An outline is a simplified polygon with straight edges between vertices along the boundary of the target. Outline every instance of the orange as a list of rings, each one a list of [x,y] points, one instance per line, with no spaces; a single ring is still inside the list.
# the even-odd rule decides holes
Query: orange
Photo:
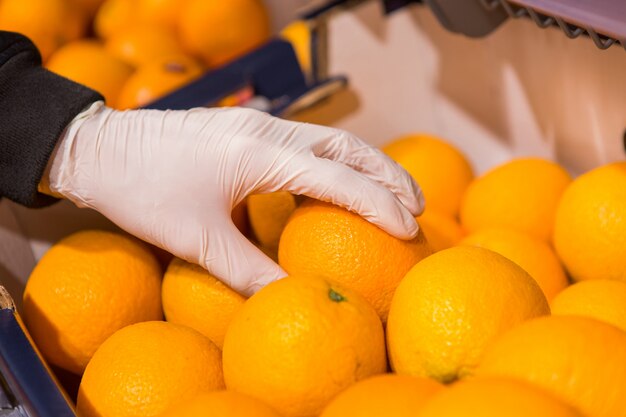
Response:
[[[119,59],[134,67],[138,67],[170,56],[183,54],[174,35],[165,29],[156,26],[142,25],[134,26],[117,31],[106,40],[105,47],[108,52]]]
[[[61,46],[68,41],[67,34],[67,23],[70,18],[70,9],[64,0],[1,0],[0,5],[0,30],[18,32],[28,37],[38,48],[44,62]]]
[[[163,308],[167,321],[188,326],[195,329],[213,341],[218,347],[222,347],[227,327],[236,311],[243,305],[245,298],[224,284],[200,266],[188,263],[176,257],[169,265],[164,277],[162,289]]]
[[[171,33],[176,34],[178,29],[178,19],[182,6],[186,0],[136,0],[136,12],[138,20],[143,23],[148,23],[169,30]]]
[[[260,0],[188,0],[183,4],[179,17],[179,26],[182,43],[191,52],[201,57],[207,65],[213,67],[222,65],[241,55],[266,41],[270,35],[270,29],[269,20],[265,8]]]
[[[356,383],[341,393],[331,401],[319,417],[344,417],[348,416],[355,417],[412,417],[437,393],[443,390],[443,386],[432,379],[392,374],[386,374],[369,378]]]
[[[132,68],[122,61],[109,54],[102,45],[94,41],[80,40],[68,44],[59,50],[51,57],[46,66],[49,70],[95,90],[102,94],[105,98],[108,106],[115,107],[117,98],[122,87],[132,72]]]
[[[105,0],[97,11],[94,21],[94,31],[101,39],[106,40],[111,36],[136,24],[137,4],[136,0]]]
[[[546,299],[536,282],[519,266],[499,254],[482,248],[463,246],[440,251],[421,261],[409,271],[398,287],[392,302],[387,325],[387,338],[389,357],[392,368],[400,374],[431,377],[443,382],[449,382],[472,374],[488,344],[502,333],[524,321],[550,312]]]
[[[463,194],[473,178],[473,171],[467,159],[457,148],[443,140],[432,135],[420,134],[411,134],[396,139],[382,148],[384,152],[406,169],[420,186],[424,194],[427,208],[436,210],[453,218],[457,216]]]
[[[248,214],[252,230],[255,236],[261,245],[270,249],[277,249],[282,232],[290,216],[296,208],[296,202],[294,196],[288,192],[281,191],[273,193],[252,195],[247,198],[248,210]]]
[[[576,281],[605,278],[626,281],[626,161],[603,166],[588,172],[575,179],[564,193],[557,210],[554,240],[556,251],[563,261],[568,271]]]
[[[261,399],[288,417],[317,415],[334,396],[355,382],[373,375],[383,373],[386,368],[385,345],[382,325],[373,308],[358,294],[323,278],[305,278],[290,276],[269,284],[247,300],[231,322],[226,335],[223,351],[224,376],[228,388]]]
[[[537,158],[527,158],[514,160],[494,168],[472,182],[463,198],[460,216],[462,225],[467,232],[471,233],[488,228],[501,228],[517,230],[548,242],[550,241],[553,233],[556,210],[560,197],[571,180],[569,174],[560,166],[553,162]]]
[[[88,19],[92,19],[96,14],[97,11],[104,1],[105,0],[67,0],[71,8],[76,10],[80,10]]]
[[[202,75],[203,71],[202,67],[194,60],[188,57],[181,55],[159,58],[159,59],[141,66],[131,75],[121,89],[116,107],[120,109],[128,109],[140,107],[148,104],[187,84]]]
[[[581,410],[588,417],[621,417],[626,416],[624,401],[626,397],[626,333],[611,325],[589,318],[569,316],[552,316],[529,321],[513,329],[494,342],[486,352],[477,371],[478,375],[499,375],[520,378],[542,387]]]
[[[223,390],[225,391],[216,391],[197,396],[193,400],[179,406],[174,407],[160,417],[204,417],[208,416],[221,417],[282,417],[278,413],[265,403],[259,400],[244,394],[233,391]]]
[[[185,404],[200,394],[224,388],[222,369],[219,350],[210,340],[194,330],[186,327],[164,322],[154,321],[132,325],[118,331],[102,344],[89,363],[82,378],[78,394],[77,411],[81,417],[147,417],[158,416],[168,409],[179,404]]]
[[[458,244],[482,247],[498,253],[513,261],[529,273],[537,282],[545,294],[547,299],[550,300],[568,285],[568,280],[558,258],[551,247],[543,241],[526,234],[514,230],[500,229],[483,229],[466,237]]]
[[[409,242],[395,238],[356,214],[332,204],[311,200],[302,204],[290,217],[280,239],[279,250],[279,264],[290,274],[304,276],[321,276],[337,282],[358,292],[373,305],[382,320],[386,321],[392,296],[396,288],[406,273],[412,266],[432,252],[422,233]]]
[[[79,232],[63,239],[49,249],[32,271],[24,292],[24,318],[30,333],[44,356],[53,364],[77,374],[81,373],[96,350],[105,339],[122,327],[142,321],[160,319],[162,315],[160,296],[161,274],[159,265],[149,250],[137,241],[127,237],[109,232],[92,230]]]
[[[426,238],[434,251],[439,251],[453,246],[459,242],[463,237],[464,233],[459,223],[452,218],[432,208],[427,207],[423,214],[416,219],[423,231]]]
[[[600,279],[580,282],[573,285],[560,292],[551,302],[551,310],[554,315],[574,315],[590,317],[612,324],[626,331],[626,283],[620,281]]]
[[[507,378],[477,378],[456,383],[449,389],[440,391],[422,410],[417,416],[422,417],[553,417],[585,417],[580,412],[541,389],[526,382]]]

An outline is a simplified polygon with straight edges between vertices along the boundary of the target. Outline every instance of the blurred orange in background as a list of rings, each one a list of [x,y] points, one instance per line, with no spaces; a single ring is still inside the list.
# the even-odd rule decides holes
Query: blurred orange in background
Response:
[[[46,66],[51,71],[98,91],[105,97],[108,106],[115,107],[117,98],[122,87],[132,72],[132,67],[107,52],[101,44],[93,40],[81,40],[70,43],[58,50],[51,58]]]
[[[58,48],[66,42],[73,30],[71,26],[67,24],[71,15],[69,4],[64,0],[1,0],[0,5],[0,30],[12,31],[22,33],[33,41],[39,50],[44,61]]]
[[[188,0],[135,0],[137,18],[143,23],[152,24],[171,31],[172,33],[176,33],[178,30],[178,20],[180,12],[183,6]]]
[[[124,29],[117,32],[108,38],[105,43],[105,48],[113,55],[118,58],[135,67],[160,59],[166,56],[177,54],[181,54],[182,50],[173,34],[166,29],[153,25],[139,25]]]
[[[270,35],[269,19],[262,0],[0,0],[0,29],[22,33],[31,39],[40,51],[44,65],[51,71],[96,90],[105,97],[108,106],[125,109],[143,106],[199,77],[205,70],[204,64],[214,67],[225,64],[266,41]]]
[[[119,109],[129,109],[143,106],[199,77],[203,72],[203,67],[193,59],[183,55],[178,55],[159,59],[155,61],[147,63],[139,67],[128,79],[122,88],[116,106]]]
[[[385,145],[382,149],[386,154],[408,171],[419,185],[424,194],[426,201],[426,207],[455,219],[458,215],[463,195],[474,177],[473,170],[469,161],[461,151],[446,140],[429,134],[419,133],[413,133],[396,138]]]
[[[106,39],[121,30],[132,25],[136,14],[134,2],[127,0],[106,0],[97,11],[93,25],[95,34],[102,39]]]
[[[206,69],[203,63],[212,66],[222,65],[238,57],[267,40],[270,35],[270,26],[266,10],[261,0],[79,0],[0,0],[0,29],[22,33],[32,40],[40,51],[44,64],[49,70],[100,92],[110,107],[125,109],[141,107],[198,78]]]
[[[87,35],[91,21],[88,12],[79,7],[68,7],[67,21],[65,23],[65,35],[64,42],[74,41],[82,38]]]
[[[188,0],[183,3],[182,11],[179,16],[179,26],[182,43],[187,50],[203,59],[206,64],[211,67],[220,66],[252,49],[266,41],[270,35],[270,27],[268,15],[260,0]]]

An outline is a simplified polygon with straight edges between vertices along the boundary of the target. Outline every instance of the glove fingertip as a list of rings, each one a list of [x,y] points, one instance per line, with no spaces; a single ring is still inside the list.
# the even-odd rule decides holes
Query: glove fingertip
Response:
[[[257,277],[250,280],[246,288],[241,291],[241,293],[248,297],[252,296],[267,285],[279,279],[286,277],[287,273],[279,266],[272,262],[271,267],[267,268],[267,270],[259,274]]]
[[[420,227],[418,223],[414,217],[411,217],[411,222],[410,220],[406,226],[406,237],[404,237],[404,239],[409,240],[414,238],[417,237],[418,233],[419,233]]]
[[[426,201],[423,193],[420,189],[417,195],[417,203],[418,203],[416,211],[412,213],[413,215],[417,216],[421,215],[424,211],[426,206]]]

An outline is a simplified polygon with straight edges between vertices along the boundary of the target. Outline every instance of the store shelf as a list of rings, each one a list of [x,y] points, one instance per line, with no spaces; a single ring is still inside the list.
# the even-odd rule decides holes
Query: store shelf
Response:
[[[486,36],[510,18],[530,18],[541,28],[558,27],[570,38],[576,38],[582,35],[588,35],[599,49],[606,49],[615,44],[620,44],[626,49],[626,1],[622,0],[411,0],[381,0],[387,12],[416,3],[427,4],[443,26],[450,31],[472,37],[481,37]],[[341,7],[343,8],[352,7],[363,2],[358,0],[337,0],[328,2],[310,13],[309,17],[328,12],[333,8]]]
[[[480,0],[487,13],[502,9],[509,16],[514,18],[529,17],[540,27],[558,26],[570,38],[576,38],[582,35],[588,35],[599,49],[606,49],[615,44],[620,44],[626,48],[626,2],[619,0]]]

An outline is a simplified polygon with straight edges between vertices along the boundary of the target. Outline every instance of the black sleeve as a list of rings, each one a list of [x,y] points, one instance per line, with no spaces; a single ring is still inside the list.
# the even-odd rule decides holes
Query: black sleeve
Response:
[[[0,195],[26,206],[39,207],[51,204],[55,199],[37,192],[37,188],[51,154],[58,139],[69,122],[91,103],[103,99],[101,95],[88,88],[52,73],[41,67],[41,57],[34,45],[25,37],[15,33],[0,31]]]

